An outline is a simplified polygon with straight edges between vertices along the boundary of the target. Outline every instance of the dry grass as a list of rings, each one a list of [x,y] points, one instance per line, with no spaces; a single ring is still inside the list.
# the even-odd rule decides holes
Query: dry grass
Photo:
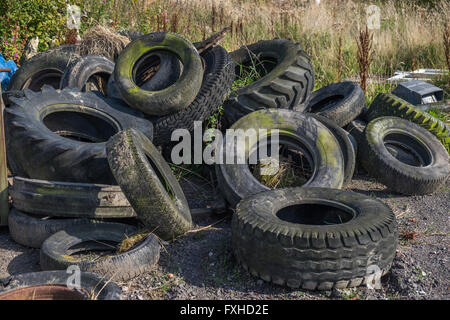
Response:
[[[357,48],[358,46],[357,55],[359,65],[360,85],[363,91],[366,92],[367,86],[367,81],[369,73],[370,65],[373,59],[373,51],[372,46],[373,40],[373,36],[366,25],[365,29],[361,30],[359,33],[359,39],[357,39]]]
[[[116,59],[118,55],[122,50],[130,41],[127,37],[118,34],[113,31],[109,28],[98,25],[85,32],[79,44],[78,50],[81,55],[95,54],[102,55],[112,60]]]

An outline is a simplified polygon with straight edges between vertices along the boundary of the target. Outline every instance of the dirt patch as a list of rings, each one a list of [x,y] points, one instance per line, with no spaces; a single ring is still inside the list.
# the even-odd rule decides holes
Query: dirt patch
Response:
[[[172,243],[165,245],[161,252],[161,259],[156,269],[127,282],[119,283],[123,291],[123,299],[303,299],[307,300],[328,299],[450,299],[449,291],[450,283],[448,247],[450,230],[449,225],[450,181],[433,195],[408,197],[394,193],[382,185],[364,175],[358,175],[347,189],[373,197],[377,197],[392,208],[399,222],[400,240],[393,266],[390,272],[382,278],[382,289],[376,291],[361,287],[354,289],[336,290],[325,292],[294,290],[267,283],[250,275],[237,265],[231,250],[231,216],[220,216],[198,219],[194,218],[198,232],[191,232]],[[26,248],[13,242],[9,236],[6,228],[0,228],[0,276],[40,270],[39,265],[39,250]],[[193,182],[181,182],[192,207],[201,207],[213,201],[211,186],[207,183],[196,182],[192,188]],[[196,193],[198,201],[191,200]]]

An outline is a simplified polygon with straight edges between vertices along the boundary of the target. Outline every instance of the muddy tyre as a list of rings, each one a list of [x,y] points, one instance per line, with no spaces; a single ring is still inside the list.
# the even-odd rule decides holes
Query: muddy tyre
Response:
[[[171,142],[171,135],[174,130],[179,129],[185,129],[192,132],[194,128],[194,122],[198,120],[202,122],[217,111],[224,101],[231,88],[234,78],[234,65],[232,59],[225,49],[219,46],[213,48],[202,53],[201,56],[205,62],[205,69],[202,84],[200,90],[195,99],[186,109],[170,115],[161,117],[150,117],[155,129],[155,136],[153,141],[155,145],[164,145]]]
[[[81,91],[87,91],[96,90],[104,92],[106,91],[106,85],[114,69],[114,63],[105,57],[98,55],[87,55],[73,61],[63,74],[60,84],[60,89],[66,88],[75,88]]]
[[[120,300],[121,290],[117,284],[101,277],[96,274],[87,272],[81,272],[80,277],[80,290],[67,288],[67,284],[71,282],[72,274],[65,271],[47,271],[28,273],[11,276],[6,278],[0,279],[0,300]]]
[[[360,115],[363,112],[365,104],[365,98],[364,93],[359,85],[349,81],[328,85],[312,93],[306,108],[306,111],[312,113],[316,113],[329,119],[335,122],[341,127],[345,126]]]
[[[384,116],[393,116],[406,119],[419,125],[429,131],[438,138],[450,154],[450,126],[448,125],[424,111],[422,111],[404,100],[390,93],[380,93],[371,104],[366,116],[369,121]]]
[[[93,92],[80,92],[74,89],[65,89],[59,92],[48,86],[44,86],[43,91],[35,93],[30,90],[25,90],[25,97],[21,99],[11,98],[13,105],[6,109],[6,142],[9,153],[8,158],[13,174],[36,179],[55,181],[98,183],[112,185],[116,184],[106,160],[105,143],[111,136],[123,129],[134,128],[141,130],[147,137],[152,138],[153,128],[150,122],[142,118],[143,114],[112,101],[109,103],[107,99],[103,99]]]
[[[7,90],[22,90],[26,88],[35,91],[40,91],[44,84],[49,85],[56,89],[58,88],[63,74],[72,61],[76,60],[79,56],[77,53],[77,45],[62,45],[37,54],[28,60],[25,61],[12,77]]]
[[[42,245],[40,252],[40,265],[43,270],[64,270],[71,265],[78,265],[82,271],[93,272],[103,275],[113,280],[126,281],[139,275],[153,268],[159,260],[160,250],[160,246],[156,237],[150,234],[139,244],[129,251],[109,256],[93,261],[87,259],[78,261],[71,257],[71,255],[80,251],[89,251],[93,241],[100,243],[105,242],[120,243],[126,238],[137,232],[136,228],[124,224],[112,223],[103,223],[101,224],[89,224],[74,226],[58,232],[49,237]],[[107,250],[110,245],[105,244],[103,249]],[[100,247],[96,245],[94,249],[99,250]]]
[[[179,35],[167,32],[159,32],[145,35],[129,43],[121,53],[116,62],[114,73],[114,80],[119,91],[124,100],[131,106],[142,111],[148,115],[162,116],[185,109],[193,102],[200,89],[202,80],[202,63],[199,55],[194,46],[183,37]],[[181,75],[173,85],[162,90],[154,91],[147,90],[140,88],[136,82],[136,75],[139,74],[141,68],[146,66],[148,59],[152,59],[153,50],[166,50],[179,57],[183,67],[183,71]]]
[[[327,127],[311,116],[295,111],[283,109],[266,109],[257,111],[241,118],[230,128],[235,129],[241,129],[245,131],[249,129],[265,129],[269,130],[280,129],[279,144],[288,146],[303,153],[312,171],[311,177],[302,185],[306,187],[312,187],[341,188],[344,180],[344,163],[342,151],[337,140]],[[232,140],[225,137],[223,145],[223,164],[216,165],[216,173],[222,192],[231,206],[235,207],[239,201],[253,195],[270,189],[253,176],[248,164],[242,164],[238,164],[237,153],[234,153],[233,164],[226,164],[227,151]],[[245,151],[245,162],[247,163],[252,149],[255,153],[257,144],[266,142],[252,141]]]
[[[144,223],[146,227],[164,240],[170,240],[188,231],[193,223],[187,201],[179,183],[176,179],[167,163],[150,140],[141,133],[133,129],[129,129],[116,134],[107,144],[107,155],[112,172],[125,195],[133,207],[139,219]]]
[[[70,226],[89,223],[89,219],[48,219],[48,216],[38,216],[25,213],[13,208],[10,212],[8,218],[8,227],[11,238],[16,242],[24,246],[35,248],[40,248],[44,241],[53,234]]]
[[[319,188],[290,188],[270,191],[254,195],[240,202],[232,221],[232,248],[239,263],[253,275],[276,284],[311,290],[328,290],[359,286],[386,273],[390,268],[396,252],[398,231],[395,216],[390,208],[380,201],[363,195],[347,191]]]
[[[309,57],[303,50],[300,44],[287,40],[274,39],[276,40],[264,40],[241,48],[231,53],[231,55],[236,66],[236,77],[240,74],[241,66],[250,64],[256,60],[261,62],[255,64],[260,66],[261,71],[266,73],[262,78],[234,92],[224,103],[224,114],[228,123],[231,125],[244,115],[260,109],[271,108],[277,108],[294,109],[298,111],[303,111],[314,86],[314,71]]]
[[[28,213],[57,217],[78,218],[121,218],[136,217],[135,213],[119,186],[106,185],[83,183],[60,182],[30,179],[19,177],[14,177],[12,186],[8,189],[15,208]]]
[[[421,127],[407,120],[395,117],[380,117],[370,122],[364,131],[365,143],[361,145],[361,161],[367,172],[389,188],[399,193],[411,195],[418,195],[431,194],[444,184],[450,173],[449,155],[446,150],[433,134]],[[391,149],[401,151],[396,154]]]
[[[348,185],[351,181],[354,173],[356,162],[356,151],[353,143],[350,137],[350,134],[336,124],[335,122],[324,117],[316,114],[309,114],[313,117],[319,121],[327,127],[333,134],[337,140],[341,148],[343,154],[344,166],[344,180],[343,184],[344,186]]]

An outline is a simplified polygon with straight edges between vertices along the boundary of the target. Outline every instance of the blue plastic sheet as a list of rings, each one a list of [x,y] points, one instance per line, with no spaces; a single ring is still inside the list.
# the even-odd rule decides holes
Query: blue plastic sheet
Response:
[[[6,90],[12,76],[18,68],[14,61],[10,60],[6,61],[1,53],[0,54],[0,69],[7,68],[11,69],[11,72],[0,72],[0,79],[2,90]]]

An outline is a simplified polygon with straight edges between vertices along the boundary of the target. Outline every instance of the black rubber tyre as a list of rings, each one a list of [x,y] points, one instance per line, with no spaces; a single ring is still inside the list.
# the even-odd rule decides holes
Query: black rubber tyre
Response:
[[[101,224],[85,224],[67,228],[52,235],[43,243],[40,252],[40,265],[43,270],[54,270],[65,269],[71,265],[78,265],[82,271],[94,272],[108,277],[113,280],[126,281],[139,275],[153,268],[158,263],[160,252],[160,245],[156,237],[151,234],[145,238],[145,240],[129,251],[115,255],[103,257],[95,261],[83,260],[79,261],[69,256],[80,251],[88,250],[93,242],[101,243],[106,241],[119,243],[127,237],[136,233],[137,229],[129,225],[114,223],[103,223]],[[105,250],[109,245],[105,244]],[[100,248],[96,245],[95,249]]]
[[[72,282],[73,274],[63,271],[45,271],[21,274],[16,275],[0,279],[0,300],[120,300],[121,290],[119,286],[115,283],[90,272],[80,272],[80,289],[69,289],[68,284]]]
[[[159,32],[145,35],[129,43],[121,53],[116,62],[114,73],[114,79],[118,90],[125,101],[131,106],[140,110],[148,115],[163,116],[187,108],[194,100],[200,89],[202,80],[202,63],[199,54],[193,45],[182,36],[168,32]],[[136,77],[140,72],[140,68],[146,66],[148,58],[150,58],[155,50],[165,50],[170,52],[178,57],[183,65],[183,71],[181,75],[173,85],[162,90],[156,91],[151,91],[140,88],[136,82]]]
[[[302,112],[314,87],[314,70],[309,57],[303,50],[300,44],[287,40],[273,39],[275,40],[263,40],[258,42],[241,48],[231,53],[232,58],[236,66],[236,75],[238,76],[240,72],[240,66],[250,64],[255,60],[271,60],[273,64],[277,64],[270,70],[265,67],[261,67],[268,72],[260,79],[234,92],[224,103],[224,114],[227,121],[231,125],[243,116],[256,110],[268,108],[278,108],[295,109]]]
[[[431,194],[439,188],[446,180],[450,173],[449,155],[434,135],[423,128],[407,120],[395,117],[382,117],[371,121],[365,129],[365,142],[361,146],[361,162],[368,173],[391,189],[402,194],[415,195]],[[401,158],[405,152],[411,154],[407,159],[413,158],[414,162],[405,163],[398,159],[396,154],[392,154],[386,145],[396,149],[404,150],[399,154]]]
[[[295,149],[301,150],[307,158],[311,168],[314,168],[312,176],[303,186],[312,187],[341,188],[344,180],[344,163],[342,151],[337,140],[327,127],[311,116],[295,111],[283,109],[266,109],[257,111],[240,118],[230,129],[241,129],[245,131],[249,129],[265,129],[270,130],[279,129],[280,145],[285,144]],[[234,153],[233,164],[226,164],[226,152],[230,147],[226,144],[230,142],[225,136],[223,146],[223,164],[216,164],[216,175],[223,194],[231,206],[235,207],[239,201],[253,195],[270,189],[255,178],[251,172],[248,164],[237,164],[237,153]],[[254,150],[258,142],[253,140],[253,145],[249,142],[246,152],[246,163],[248,163],[249,150]]]
[[[372,103],[366,116],[369,121],[384,116],[393,116],[403,118],[413,122],[419,125],[434,134],[444,146],[450,154],[450,126],[429,114],[425,111],[423,111],[402,99],[390,93],[380,93]]]
[[[344,179],[343,186],[348,185],[351,181],[355,170],[356,160],[356,152],[353,141],[352,143],[350,134],[336,124],[335,122],[324,117],[316,114],[308,114],[310,115],[323,124],[331,131],[337,140],[340,146],[343,155],[344,165]]]
[[[213,48],[202,53],[201,56],[205,62],[205,70],[202,83],[200,90],[195,99],[186,109],[170,115],[161,117],[150,117],[155,129],[155,136],[153,141],[155,145],[164,145],[171,143],[171,135],[174,130],[179,129],[186,129],[192,132],[194,128],[194,121],[200,121],[202,122],[217,111],[224,101],[231,88],[234,78],[234,65],[232,59],[225,49],[219,46]]]
[[[306,108],[306,111],[312,113],[316,113],[336,122],[342,128],[355,119],[362,113],[365,106],[365,97],[364,93],[359,85],[350,81],[335,83],[324,87],[312,93]]]
[[[59,88],[75,88],[84,91],[99,90],[103,89],[96,79],[101,79],[105,85],[105,86],[114,70],[114,63],[105,57],[98,55],[87,55],[74,60],[65,71],[60,82]]]
[[[37,54],[28,60],[25,61],[12,77],[7,90],[22,90],[26,88],[35,91],[40,91],[43,85],[47,84],[55,88],[59,88],[60,81],[63,74],[72,61],[76,60],[80,56],[76,53],[77,49],[76,45],[65,45],[53,48]]]
[[[8,222],[9,234],[14,241],[24,246],[35,248],[40,248],[43,242],[51,235],[70,226],[89,223],[89,219],[48,219],[48,216],[36,216],[22,212],[14,208],[9,211]]]
[[[135,213],[119,186],[82,183],[59,182],[29,179],[15,176],[13,179],[13,184],[9,189],[9,193],[13,201],[14,207],[25,212],[55,217],[90,218],[117,218],[136,217]]]
[[[143,68],[142,74],[136,76],[139,80],[144,72],[150,68],[158,66],[158,70],[156,72],[150,79],[144,82],[138,81],[138,85],[143,89],[150,91],[157,91],[162,90],[174,84],[180,76],[181,70],[181,66],[179,61],[174,55],[164,52],[152,51],[152,58],[154,59],[148,61],[145,68]],[[113,98],[122,99],[122,98],[114,80],[114,75],[108,79],[107,96]]]
[[[260,193],[240,202],[232,220],[232,246],[236,257],[243,267],[253,275],[280,285],[311,290],[329,290],[336,288],[354,287],[366,283],[373,275],[368,274],[371,266],[379,272],[379,276],[388,272],[395,256],[398,239],[397,223],[394,214],[390,208],[378,200],[353,192],[322,188],[287,188]]]
[[[11,98],[13,105],[6,109],[6,139],[9,163],[14,175],[19,175],[43,180],[77,182],[89,182],[116,185],[106,160],[105,143],[111,136],[123,129],[134,128],[141,130],[147,137],[152,138],[153,127],[149,121],[141,118],[143,114],[119,104],[117,100],[102,99],[95,92],[80,92],[74,89],[65,89],[59,92],[49,86],[45,86],[41,92],[36,93],[25,89],[25,97],[21,99]]]
[[[119,185],[136,212],[138,218],[144,223],[146,227],[164,240],[170,240],[188,231],[193,223],[187,201],[179,183],[176,179],[167,163],[152,143],[141,132],[131,129],[116,134],[107,144],[107,156],[112,171]]]

